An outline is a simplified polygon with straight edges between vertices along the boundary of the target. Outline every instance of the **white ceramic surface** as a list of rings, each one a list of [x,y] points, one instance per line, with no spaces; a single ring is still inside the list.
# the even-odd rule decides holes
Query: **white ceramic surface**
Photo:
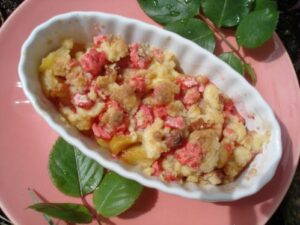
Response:
[[[209,201],[232,201],[255,193],[259,190],[273,177],[282,154],[280,127],[271,109],[258,92],[236,72],[225,63],[198,45],[175,34],[139,21],[115,15],[96,12],[72,12],[56,16],[35,28],[23,45],[18,69],[20,78],[26,95],[36,110],[60,136],[77,147],[85,154],[99,162],[103,166],[118,173],[123,176],[137,181],[146,186],[156,188],[162,191],[184,197]],[[79,42],[90,42],[93,36],[100,32],[106,34],[122,35],[128,43],[135,42],[141,42],[173,51],[177,57],[184,72],[188,74],[204,74],[230,97],[234,100],[239,111],[246,119],[247,128],[263,131],[271,130],[270,142],[264,148],[262,153],[256,156],[249,166],[236,181],[230,184],[215,187],[211,186],[200,187],[193,184],[180,185],[176,184],[169,184],[162,182],[156,178],[147,176],[136,168],[125,164],[115,159],[105,150],[101,150],[94,141],[84,136],[74,128],[64,123],[58,112],[48,99],[43,95],[38,78],[38,67],[43,57],[48,53],[58,47],[62,39],[70,37]],[[257,172],[253,177],[251,172],[254,167]]]

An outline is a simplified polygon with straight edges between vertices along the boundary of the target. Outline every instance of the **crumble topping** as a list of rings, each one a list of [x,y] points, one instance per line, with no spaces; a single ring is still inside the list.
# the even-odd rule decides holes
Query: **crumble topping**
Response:
[[[232,182],[244,170],[266,142],[268,135],[268,131],[264,134],[253,131],[249,131],[245,125],[245,120],[238,112],[233,101],[223,93],[206,77],[202,75],[193,76],[178,70],[179,66],[175,55],[169,51],[138,43],[127,44],[122,37],[101,35],[94,37],[93,43],[85,45],[80,43],[74,43],[72,39],[63,40],[61,47],[50,53],[43,59],[39,68],[40,74],[40,83],[45,94],[57,107],[60,112],[70,124],[74,126],[84,134],[96,140],[100,147],[107,149],[114,156],[127,163],[138,166],[148,175],[157,176],[167,182],[191,182],[203,185],[209,184],[218,185]]]

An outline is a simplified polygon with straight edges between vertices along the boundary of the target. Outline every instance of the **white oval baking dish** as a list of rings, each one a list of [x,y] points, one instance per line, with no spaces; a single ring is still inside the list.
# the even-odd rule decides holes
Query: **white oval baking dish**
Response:
[[[246,80],[229,66],[212,54],[196,44],[173,33],[143,22],[115,15],[96,12],[72,12],[56,16],[36,27],[29,36],[23,45],[18,69],[23,88],[26,95],[35,109],[60,136],[73,145],[80,149],[83,153],[92,158],[108,169],[112,170],[123,176],[134,180],[146,186],[184,197],[208,201],[233,201],[253,194],[260,190],[274,175],[282,154],[281,134],[279,125],[271,109],[255,88],[248,84]],[[200,186],[193,184],[167,184],[154,177],[147,176],[135,167],[127,165],[112,157],[108,151],[99,148],[95,141],[84,136],[74,128],[64,122],[55,107],[43,94],[38,77],[38,67],[43,57],[59,46],[62,39],[70,37],[79,42],[91,42],[94,35],[99,33],[99,29],[103,34],[111,34],[123,36],[128,43],[135,42],[149,43],[151,45],[173,51],[177,57],[183,70],[187,74],[204,74],[224,92],[233,99],[238,109],[245,117],[248,128],[262,131],[271,130],[270,142],[264,147],[263,152],[256,157],[238,179],[232,183],[220,186]],[[254,118],[246,116],[255,114]]]

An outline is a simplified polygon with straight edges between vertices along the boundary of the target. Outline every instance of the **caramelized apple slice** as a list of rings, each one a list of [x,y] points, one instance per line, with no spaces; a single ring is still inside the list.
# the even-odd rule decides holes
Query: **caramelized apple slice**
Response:
[[[117,154],[123,150],[124,150],[131,146],[138,143],[138,138],[131,135],[115,135],[111,140],[109,143],[109,148],[112,153],[116,155]]]
[[[138,146],[134,146],[128,149],[121,155],[121,159],[127,163],[132,164],[130,165],[135,165],[150,166],[153,162],[155,160],[147,158],[146,152],[142,145],[136,145]]]
[[[109,141],[105,140],[101,138],[96,138],[97,143],[100,147],[105,149],[109,149]]]

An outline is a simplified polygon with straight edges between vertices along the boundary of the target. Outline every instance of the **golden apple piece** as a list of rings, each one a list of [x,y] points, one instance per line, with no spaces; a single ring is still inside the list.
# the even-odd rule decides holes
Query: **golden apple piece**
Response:
[[[147,158],[146,152],[143,146],[142,145],[138,145],[127,149],[121,156],[121,159],[125,162],[132,165],[137,165],[150,166],[153,162],[155,160]]]
[[[123,150],[124,150],[133,145],[138,143],[137,137],[136,137],[129,135],[115,135],[111,140],[109,143],[109,148],[112,153],[116,155],[117,154]]]
[[[39,68],[39,70],[43,72],[47,70],[52,70],[53,66],[55,63],[56,58],[56,54],[54,53],[50,53],[49,55],[42,59],[42,62]]]
[[[219,168],[223,168],[225,166],[229,159],[229,155],[228,151],[223,148],[220,149],[220,154],[219,158],[218,165],[217,167]]]
[[[96,141],[98,145],[102,148],[107,149],[109,149],[109,142],[108,141],[101,138],[96,138]]]

